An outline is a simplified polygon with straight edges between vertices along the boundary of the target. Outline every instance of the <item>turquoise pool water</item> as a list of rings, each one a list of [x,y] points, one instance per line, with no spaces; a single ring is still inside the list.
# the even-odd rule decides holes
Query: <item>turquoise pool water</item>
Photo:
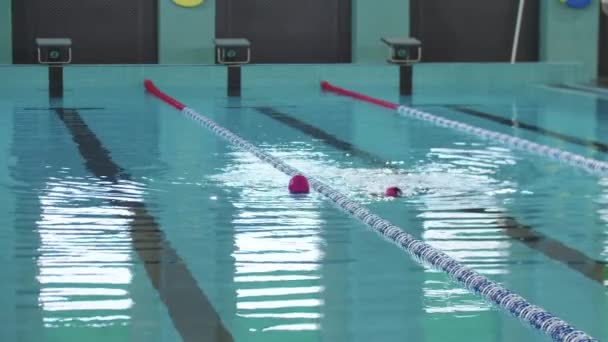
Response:
[[[5,264],[0,290],[1,341],[464,341],[542,341],[546,338],[453,283],[446,275],[418,264],[317,194],[293,197],[285,191],[289,178],[252,155],[234,148],[142,91],[140,74],[118,77],[110,67],[106,76],[85,67],[67,70],[65,101],[49,103],[40,77],[27,69],[16,70],[33,78],[14,87],[7,78],[0,87],[0,193],[1,215],[0,255]],[[334,186],[414,235],[602,340],[608,339],[608,272],[608,181],[567,166],[454,131],[400,117],[389,111],[320,92],[316,86],[266,80],[262,87],[245,86],[242,99],[226,99],[222,79],[202,80],[198,68],[182,69],[182,80],[158,80],[159,86],[193,108],[288,163]],[[466,109],[529,124],[583,140],[607,143],[608,109],[601,97],[540,86],[520,92],[493,97],[422,94],[421,99],[399,99],[389,85],[356,83],[353,88],[392,100],[399,100],[441,115],[605,160],[605,152],[465,113]],[[391,202],[371,195],[398,184],[408,196]],[[173,72],[173,68],[162,68],[157,74]]]

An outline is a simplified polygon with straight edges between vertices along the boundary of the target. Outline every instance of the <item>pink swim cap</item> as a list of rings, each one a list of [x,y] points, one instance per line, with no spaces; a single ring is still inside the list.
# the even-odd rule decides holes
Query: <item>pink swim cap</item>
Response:
[[[385,194],[386,197],[401,197],[402,193],[402,190],[398,187],[394,186],[386,189]]]
[[[308,181],[306,177],[302,175],[296,175],[291,178],[288,189],[290,193],[295,194],[305,194],[309,193],[309,185]]]

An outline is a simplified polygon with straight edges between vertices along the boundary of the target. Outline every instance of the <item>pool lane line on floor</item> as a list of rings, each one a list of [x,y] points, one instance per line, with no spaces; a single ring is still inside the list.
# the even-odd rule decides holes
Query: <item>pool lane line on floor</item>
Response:
[[[598,340],[538,306],[531,304],[527,300],[463,265],[448,255],[424,242],[416,239],[399,227],[380,217],[338,191],[312,177],[308,177],[309,183],[312,188],[345,212],[358,220],[386,239],[411,255],[413,259],[422,264],[426,264],[444,272],[467,289],[515,316],[532,328],[547,335],[555,341],[572,342],[597,342]],[[299,174],[306,175],[299,170],[287,164],[280,159],[261,150],[251,143],[213,121],[159,90],[151,80],[144,80],[144,87],[149,93],[178,110],[185,116],[191,119],[217,136],[248,152],[289,176]]]
[[[78,111],[105,110],[105,108],[103,107],[59,107],[53,106],[51,107],[24,107],[23,110],[26,111],[47,111],[45,112],[56,110],[71,110]]]
[[[389,161],[355,146],[349,142],[342,140],[331,134],[315,126],[302,121],[284,112],[282,112],[273,107],[264,106],[251,107],[256,111],[270,118],[280,122],[301,132],[316,139],[320,140],[329,145],[335,148],[360,158],[374,166],[380,164],[395,171],[401,171],[402,169],[397,165],[393,164]]]
[[[542,135],[557,139],[566,142],[593,149],[603,153],[608,153],[608,145],[602,142],[580,138],[546,129],[541,127],[516,120],[506,118],[502,116],[492,114],[464,106],[454,105],[449,106],[445,106],[445,108],[475,117],[484,119],[507,126],[515,128],[519,128]]]
[[[608,266],[602,261],[596,260],[575,249],[568,246],[540,232],[535,231],[533,227],[523,224],[513,217],[506,215],[497,218],[499,225],[496,227],[502,229],[507,236],[524,244],[528,247],[541,253],[551,259],[561,262],[573,270],[578,272],[584,276],[603,285],[608,281]],[[355,146],[351,143],[340,139],[318,127],[305,122],[287,113],[271,107],[256,107],[257,112],[321,141],[339,150],[360,158],[372,165],[378,161],[386,163],[382,158]],[[488,209],[480,208],[473,211],[477,213],[487,213]]]
[[[551,84],[546,86],[546,87],[555,89],[560,90],[564,90],[581,94],[590,95],[594,96],[604,101],[608,98],[608,89],[603,87],[583,86],[578,86],[563,84]]]
[[[184,261],[166,239],[165,235],[153,215],[149,213],[144,202],[121,200],[111,200],[111,204],[129,209],[133,215],[129,216],[132,250],[136,251],[144,265],[147,275],[165,305],[174,325],[184,342],[233,342],[233,337],[221,321],[219,316],[191,273]],[[77,111],[58,108],[54,110],[70,133],[88,170],[97,177],[115,184],[122,180],[130,180],[131,176],[111,159],[111,154],[85,122]]]
[[[322,90],[358,100],[396,111],[400,115],[407,118],[412,118],[427,122],[442,127],[453,129],[476,136],[480,138],[511,146],[518,149],[539,155],[580,168],[592,174],[603,176],[608,176],[608,162],[598,160],[548,146],[517,137],[485,129],[450,119],[409,107],[376,98],[335,86],[326,81],[322,81],[321,86]]]

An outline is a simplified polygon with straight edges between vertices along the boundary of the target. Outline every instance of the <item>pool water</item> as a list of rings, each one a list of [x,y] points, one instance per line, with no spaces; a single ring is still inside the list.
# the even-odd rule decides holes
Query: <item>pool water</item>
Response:
[[[0,255],[5,264],[0,290],[1,341],[443,341],[540,341],[548,339],[454,283],[445,274],[422,265],[314,192],[305,196],[291,196],[285,189],[290,178],[244,151],[235,148],[143,91],[138,78],[111,86],[67,86],[65,100],[50,103],[39,85],[14,87],[5,81],[0,104],[0,203],[5,209],[1,215]],[[224,97],[223,79],[197,85],[194,74],[187,82],[157,82],[163,90],[290,165],[335,187],[410,233],[600,339],[608,339],[608,207],[608,180],[553,161],[455,131],[404,118],[387,110],[321,92],[317,87],[296,84],[245,88],[241,99]],[[395,88],[361,84],[356,90],[399,100],[430,112],[603,160],[607,157],[596,144],[584,145],[470,114],[485,113],[582,140],[607,143],[608,108],[603,97],[537,85],[525,94],[509,94],[472,100],[425,94],[425,101],[395,97]],[[408,196],[392,201],[374,195],[395,184]],[[90,70],[77,68],[69,75],[86,79]]]

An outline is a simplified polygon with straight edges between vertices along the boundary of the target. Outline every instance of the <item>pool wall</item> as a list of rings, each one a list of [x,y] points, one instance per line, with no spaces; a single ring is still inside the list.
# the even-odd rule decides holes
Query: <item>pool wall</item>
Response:
[[[597,73],[598,53],[599,9],[597,5],[581,10],[571,10],[558,1],[548,0],[541,0],[540,37],[540,58],[542,62],[580,62],[584,66],[579,70],[581,79],[592,79]],[[215,1],[207,0],[203,6],[187,9],[176,6],[169,0],[160,0],[159,5],[159,50],[160,64],[189,64],[213,62],[212,39],[215,34]],[[406,35],[409,30],[409,0],[383,0],[381,4],[364,0],[353,0],[352,35],[353,61],[357,63],[384,63],[385,51],[378,39],[384,35]],[[0,0],[0,64],[8,64],[12,61],[11,40],[11,0]]]
[[[577,61],[583,64],[581,76],[587,79],[593,79],[597,76],[598,60],[599,20],[599,1],[593,1],[593,5],[582,11],[575,11],[568,8],[558,1],[546,0],[542,0],[541,8],[539,49],[541,61],[556,62],[570,62]]]
[[[352,58],[353,62],[384,62],[387,56],[386,48],[380,41],[380,37],[385,36],[400,36],[409,35],[410,19],[410,0],[386,0],[380,1],[358,0],[353,0],[352,5]]]
[[[159,1],[158,36],[158,42],[159,62],[162,64],[179,64],[214,63],[214,48],[212,39],[215,37],[215,1],[206,1],[204,5],[194,8],[189,9],[178,7],[171,1],[164,1]]]
[[[452,100],[472,101],[469,96],[476,96],[526,94],[536,91],[537,85],[566,83],[581,81],[581,65],[576,63],[520,63],[512,65],[505,63],[426,63],[415,66],[414,79],[415,98],[428,103],[448,97]],[[388,100],[399,102],[398,85],[398,67],[384,64],[359,64],[317,65],[250,65],[242,68],[243,95],[247,96],[248,89],[269,87],[269,91],[282,91],[297,92],[304,87],[318,91],[320,80],[327,80],[341,86],[351,87]],[[118,85],[140,87],[144,78],[149,78],[165,86],[174,86],[200,90],[201,94],[212,96],[225,94],[226,80],[226,68],[222,66],[208,65],[99,66],[74,65],[65,68],[65,85],[67,90],[79,88],[114,88]],[[0,79],[9,79],[13,81],[4,85],[9,93],[14,90],[37,88],[43,96],[47,87],[47,70],[40,66],[0,66]]]

